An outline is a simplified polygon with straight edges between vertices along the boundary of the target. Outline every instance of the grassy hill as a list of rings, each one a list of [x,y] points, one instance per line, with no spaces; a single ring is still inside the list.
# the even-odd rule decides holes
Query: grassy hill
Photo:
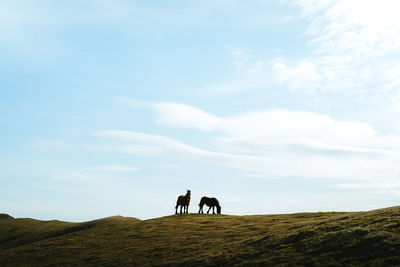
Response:
[[[357,265],[387,266],[400,264],[400,206],[366,212],[334,213],[305,213],[278,215],[233,216],[225,215],[200,215],[196,214],[176,215],[142,221],[137,219],[117,216],[83,223],[73,223],[57,221],[42,221],[30,219],[15,219],[4,214],[0,216],[0,266],[30,265],[34,266],[61,265],[105,265],[110,266],[133,265],[143,266],[150,265],[185,265],[189,266],[208,265],[244,265],[249,264],[326,266]]]

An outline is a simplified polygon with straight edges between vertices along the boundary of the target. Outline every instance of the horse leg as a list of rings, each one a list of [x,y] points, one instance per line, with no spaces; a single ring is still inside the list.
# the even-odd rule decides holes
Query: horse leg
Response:
[[[176,210],[175,214],[179,213],[177,212],[178,204],[175,208]]]
[[[203,212],[202,211],[203,206],[201,205],[199,205],[199,211],[198,212],[199,214]]]
[[[180,214],[182,214],[182,210],[183,206],[182,204],[180,207]]]
[[[210,206],[207,212],[208,215],[211,208]]]
[[[215,214],[214,209],[214,205],[212,208],[213,214]]]

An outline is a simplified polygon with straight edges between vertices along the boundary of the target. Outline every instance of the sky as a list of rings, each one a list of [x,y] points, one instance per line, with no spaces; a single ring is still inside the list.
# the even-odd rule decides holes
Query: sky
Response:
[[[0,212],[14,216],[50,220],[84,221],[116,215],[146,219],[174,214],[177,197],[190,189],[192,196],[189,212],[197,212],[201,196],[211,196],[219,199],[224,214],[242,215],[326,211],[359,211],[398,205],[400,201],[400,80],[400,3],[395,0],[364,1],[358,0],[263,0],[163,1],[85,0],[81,1],[3,0],[0,5]]]

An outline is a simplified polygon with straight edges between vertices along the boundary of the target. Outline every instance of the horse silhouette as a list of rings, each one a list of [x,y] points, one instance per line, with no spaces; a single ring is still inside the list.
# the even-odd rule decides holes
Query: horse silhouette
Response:
[[[182,214],[182,208],[184,209],[183,213],[188,213],[188,207],[190,203],[191,193],[190,189],[189,191],[188,189],[186,195],[180,195],[177,200],[177,203],[175,208],[176,210],[175,214],[179,213],[177,212],[178,206],[182,206],[180,208],[180,214]]]
[[[198,213],[204,214],[203,213],[203,208],[204,204],[208,206],[209,208],[207,212],[207,215],[212,207],[213,214],[215,214],[214,209],[215,206],[217,209],[217,213],[220,214],[221,214],[221,207],[218,200],[216,198],[212,198],[204,196],[203,198],[202,196],[199,206],[200,208]]]

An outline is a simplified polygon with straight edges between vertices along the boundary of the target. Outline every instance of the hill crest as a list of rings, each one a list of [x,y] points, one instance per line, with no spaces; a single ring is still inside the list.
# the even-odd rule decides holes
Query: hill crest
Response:
[[[115,216],[82,223],[73,223],[57,221],[41,221],[29,219],[0,220],[0,266],[8,266],[29,264],[38,265],[109,265],[113,266],[136,265],[142,266],[159,265],[239,265],[252,264],[275,265],[338,265],[400,265],[400,206],[363,212],[329,212],[238,216],[222,215],[179,214],[142,221],[138,219]]]
[[[1,213],[0,214],[0,220],[7,219],[15,219],[13,217],[7,214]]]

